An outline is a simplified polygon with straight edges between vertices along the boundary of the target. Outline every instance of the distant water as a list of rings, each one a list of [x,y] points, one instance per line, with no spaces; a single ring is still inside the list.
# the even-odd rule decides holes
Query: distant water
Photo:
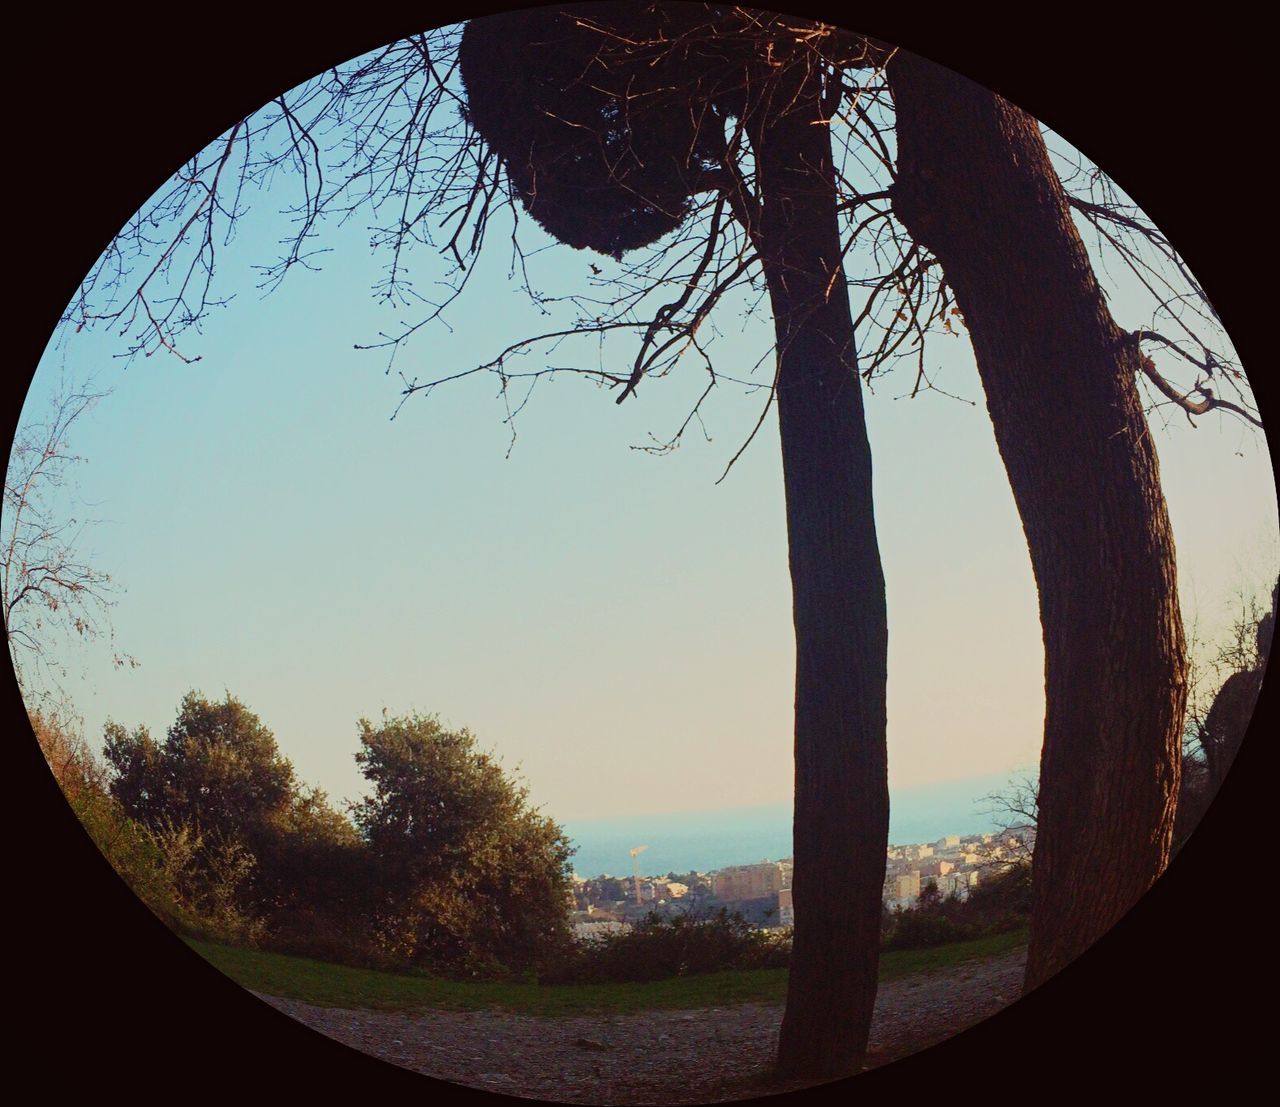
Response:
[[[568,821],[561,824],[578,848],[572,862],[575,873],[586,878],[606,873],[623,877],[633,871],[628,849],[643,844],[649,847],[641,856],[641,872],[648,874],[713,870],[727,866],[789,857],[792,852],[791,830],[792,808],[789,803],[712,811]],[[984,796],[1008,789],[1010,774],[1001,774],[891,791],[890,843],[897,844],[928,843],[948,835],[983,834],[997,829]]]

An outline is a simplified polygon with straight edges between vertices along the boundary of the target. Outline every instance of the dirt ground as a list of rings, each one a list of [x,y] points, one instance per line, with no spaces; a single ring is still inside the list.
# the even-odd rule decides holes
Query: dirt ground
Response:
[[[380,1059],[446,1081],[509,1095],[568,1103],[611,1105],[701,1104],[753,1097],[804,1087],[799,1083],[781,1083],[769,1075],[782,1014],[781,1005],[748,1004],[701,1010],[659,1011],[613,1016],[539,1017],[496,1012],[427,1011],[411,1014],[319,1007],[294,1000],[262,995],[264,1001],[315,1030]],[[1026,951],[1014,952],[884,984],[879,990],[871,1034],[868,1069],[900,1058],[943,1040],[997,1012],[1019,996]]]

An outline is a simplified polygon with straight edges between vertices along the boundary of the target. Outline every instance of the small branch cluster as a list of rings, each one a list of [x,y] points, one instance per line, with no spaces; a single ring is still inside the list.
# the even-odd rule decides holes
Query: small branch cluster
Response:
[[[69,450],[68,439],[72,426],[105,394],[86,387],[65,390],[55,397],[45,421],[19,427],[6,472],[0,558],[0,593],[7,641],[20,687],[28,699],[37,698],[52,706],[61,693],[59,679],[66,676],[65,663],[57,661],[53,644],[60,638],[93,639],[108,623],[113,587],[110,576],[84,561],[80,545],[87,523],[65,513],[65,493],[72,467],[81,460]],[[132,657],[116,654],[117,666],[136,665]]]
[[[1149,321],[1132,333],[1139,346],[1152,345],[1168,362],[1159,368],[1151,355],[1143,356],[1143,377],[1162,399],[1152,401],[1149,411],[1169,403],[1183,410],[1188,418],[1220,408],[1258,427],[1262,426],[1251,388],[1216,311],[1206,293],[1168,239],[1108,177],[1076,151],[1054,149],[1054,157],[1072,208],[1082,229],[1092,237],[1094,250],[1104,272],[1117,265],[1148,298]]]

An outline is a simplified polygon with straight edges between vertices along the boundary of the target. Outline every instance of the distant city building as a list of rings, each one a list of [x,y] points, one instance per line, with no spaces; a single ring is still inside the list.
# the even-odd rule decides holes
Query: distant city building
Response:
[[[921,887],[921,871],[913,870],[907,873],[899,875],[894,879],[892,898],[909,901],[916,899],[920,895]]]
[[[775,896],[783,888],[783,866],[777,862],[763,862],[758,864],[734,866],[723,869],[712,875],[712,891],[717,898],[727,903]]]
[[[604,874],[587,880],[575,873],[566,907],[579,909],[570,919],[575,928],[586,923],[640,921],[653,911],[665,915],[704,911],[708,896],[733,905],[762,926],[794,926],[792,892],[793,860],[785,857],[782,861],[730,866],[712,873],[690,872],[682,880],[653,876],[639,877],[640,903],[636,902],[635,878],[614,878]],[[882,901],[889,910],[914,906],[926,882],[933,882],[941,895],[965,898],[978,883],[985,866],[997,860],[1028,855],[1034,845],[1035,828],[1019,826],[991,834],[947,835],[930,844],[891,845],[887,846]]]
[[[778,891],[778,917],[779,925],[783,927],[789,927],[794,925],[794,909],[792,899],[792,890],[788,887],[784,887]]]

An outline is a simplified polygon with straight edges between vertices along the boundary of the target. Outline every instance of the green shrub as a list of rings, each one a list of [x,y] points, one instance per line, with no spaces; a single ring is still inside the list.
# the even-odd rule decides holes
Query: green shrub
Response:
[[[632,929],[577,944],[565,959],[542,974],[543,983],[640,982],[734,970],[785,967],[789,962],[790,935],[777,936],[759,931],[740,916],[722,909],[704,918],[688,914],[664,917],[652,913]]]
[[[29,718],[44,756],[68,803],[97,848],[139,899],[164,923],[182,934],[212,940],[254,944],[261,936],[261,924],[235,907],[235,893],[252,869],[252,859],[235,848],[207,846],[189,826],[172,824],[153,830],[128,815],[109,790],[108,775],[73,727],[58,716],[34,711]]]
[[[145,905],[169,927],[194,933],[199,929],[198,920],[183,906],[180,896],[164,866],[162,853],[146,829],[125,815],[110,797],[100,793],[82,791],[67,797],[71,807],[94,843],[118,874]]]
[[[1020,862],[993,874],[974,887],[967,899],[955,897],[922,896],[914,906],[886,913],[882,926],[882,948],[889,950],[918,949],[984,937],[1025,927],[1029,921],[1031,906],[1030,862]]]
[[[535,972],[561,958],[570,940],[565,907],[571,894],[569,860],[574,847],[557,824],[530,805],[527,785],[504,769],[495,754],[483,751],[471,731],[447,729],[433,716],[384,717],[377,726],[362,719],[357,763],[371,786],[370,794],[352,807],[354,823],[366,844],[376,887],[371,892],[377,942],[390,954],[424,970],[473,978]]]
[[[895,912],[888,933],[882,938],[882,948],[887,950],[918,949],[947,944],[981,936],[983,929],[975,924],[952,919],[941,913],[913,908]]]
[[[1029,860],[1025,860],[988,876],[975,887],[963,905],[968,917],[983,926],[988,933],[1012,929],[1026,924],[1031,912],[1031,865]]]

